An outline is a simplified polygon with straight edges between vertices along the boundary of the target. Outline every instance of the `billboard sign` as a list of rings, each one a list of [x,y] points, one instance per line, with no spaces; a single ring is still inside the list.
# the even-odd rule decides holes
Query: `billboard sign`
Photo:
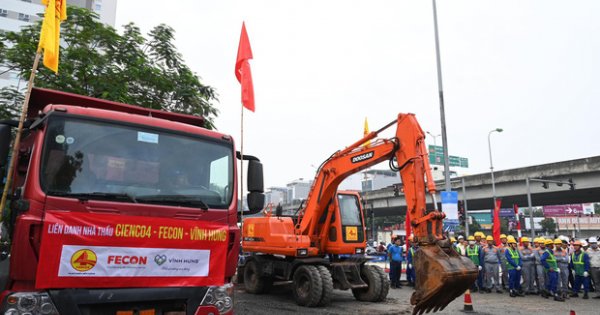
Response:
[[[564,205],[557,205],[543,206],[543,212],[545,217],[555,217],[572,216],[576,216],[580,214],[584,215],[593,213],[593,206],[591,207],[588,206],[584,207],[584,204],[568,204]]]

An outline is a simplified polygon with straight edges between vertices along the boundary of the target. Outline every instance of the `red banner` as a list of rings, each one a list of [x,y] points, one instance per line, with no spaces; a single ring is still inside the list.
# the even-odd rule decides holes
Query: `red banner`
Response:
[[[114,287],[153,287],[222,285],[224,281],[228,236],[227,226],[211,222],[149,217],[123,216],[122,215],[48,211],[45,219],[35,288],[91,288]]]
[[[495,204],[493,219],[493,225],[492,232],[494,240],[498,247],[501,243],[500,237],[501,233],[501,224],[499,214],[501,207],[501,198],[497,198]]]

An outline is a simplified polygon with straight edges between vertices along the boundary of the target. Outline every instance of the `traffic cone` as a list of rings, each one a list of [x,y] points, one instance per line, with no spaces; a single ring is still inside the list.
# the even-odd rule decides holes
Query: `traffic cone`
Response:
[[[472,303],[470,291],[469,289],[465,292],[464,297],[464,307],[463,311],[466,312],[473,312],[474,310]]]

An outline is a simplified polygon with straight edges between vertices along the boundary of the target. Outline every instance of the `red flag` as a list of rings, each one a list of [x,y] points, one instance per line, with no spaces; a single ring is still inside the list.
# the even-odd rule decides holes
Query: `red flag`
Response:
[[[492,231],[494,240],[497,246],[501,243],[500,239],[501,231],[501,226],[499,214],[501,205],[501,199],[497,197],[494,210],[493,223],[493,229]]]
[[[253,112],[255,111],[254,95],[252,78],[249,61],[247,60],[253,59],[251,48],[249,40],[244,23],[243,22],[235,68],[235,74],[237,79],[241,84],[241,97],[243,106]]]

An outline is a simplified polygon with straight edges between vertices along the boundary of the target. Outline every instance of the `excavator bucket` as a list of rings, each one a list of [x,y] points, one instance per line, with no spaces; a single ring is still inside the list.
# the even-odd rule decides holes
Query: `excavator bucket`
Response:
[[[438,311],[444,309],[449,303],[469,289],[476,280],[478,275],[478,268],[467,258],[459,255],[450,245],[446,239],[435,244],[419,244],[419,249],[415,252],[414,265],[416,276],[416,289],[411,298],[411,304],[415,305],[413,310],[413,314],[420,314]]]

